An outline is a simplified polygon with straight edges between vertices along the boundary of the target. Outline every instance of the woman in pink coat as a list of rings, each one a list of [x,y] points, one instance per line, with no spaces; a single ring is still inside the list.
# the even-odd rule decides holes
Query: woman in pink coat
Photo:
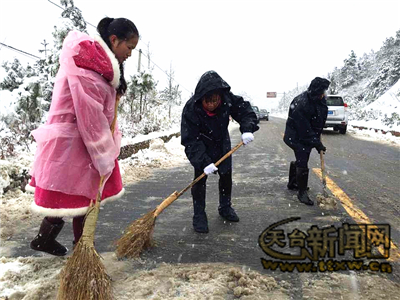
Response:
[[[107,179],[102,192],[102,204],[107,201],[119,198],[124,192],[117,160],[120,149],[121,134],[117,125],[113,135],[110,129],[114,116],[116,96],[124,94],[127,88],[123,73],[123,64],[138,43],[139,35],[137,28],[130,20],[122,18],[103,18],[98,25],[97,30],[100,35],[93,38],[81,32],[71,31],[64,40],[60,61],[60,68],[56,78],[47,122],[32,133],[37,143],[37,147],[30,186],[34,191],[33,210],[45,216],[40,227],[39,233],[30,244],[32,249],[60,256],[65,255],[69,250],[55,240],[64,225],[63,217],[68,216],[73,217],[74,243],[78,242],[83,230],[84,217],[92,199],[96,198],[100,177],[104,175]]]

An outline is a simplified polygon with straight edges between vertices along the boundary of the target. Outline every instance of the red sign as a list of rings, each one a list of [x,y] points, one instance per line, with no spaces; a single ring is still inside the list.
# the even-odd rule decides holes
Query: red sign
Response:
[[[267,98],[276,98],[277,94],[276,92],[267,92]]]

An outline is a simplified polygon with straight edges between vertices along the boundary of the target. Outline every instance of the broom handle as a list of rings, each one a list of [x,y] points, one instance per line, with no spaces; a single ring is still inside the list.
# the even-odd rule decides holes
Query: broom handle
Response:
[[[185,188],[182,191],[178,192],[176,191],[163,201],[156,209],[154,213],[155,216],[157,216],[167,207],[189,189],[193,186],[199,181],[207,175],[204,172],[193,181]],[[243,141],[240,142],[240,143],[233,148],[215,163],[215,166],[217,166],[223,162],[224,160],[230,156],[243,145]]]
[[[325,187],[326,184],[326,176],[325,172],[324,157],[323,151],[320,151],[321,166],[322,180]]]
[[[91,206],[86,214],[84,226],[82,236],[82,242],[87,242],[91,245],[93,245],[94,239],[94,234],[100,208],[101,194],[101,189],[105,179],[104,175],[100,177],[99,186],[94,206]],[[114,134],[117,118],[117,110],[120,98],[117,94],[114,114],[114,118],[110,127],[112,135]]]
[[[224,160],[230,156],[243,145],[243,141],[240,142],[240,143],[233,148],[221,158],[215,163],[215,166],[217,166],[223,162]],[[181,191],[178,193],[178,197],[180,196],[193,186],[199,181],[207,175],[204,173],[201,174],[201,175],[197,177],[194,181]]]

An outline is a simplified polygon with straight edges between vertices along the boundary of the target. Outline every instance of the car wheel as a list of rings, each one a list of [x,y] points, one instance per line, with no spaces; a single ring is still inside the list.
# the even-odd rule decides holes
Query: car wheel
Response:
[[[347,125],[339,129],[339,133],[342,134],[346,134],[347,129]]]

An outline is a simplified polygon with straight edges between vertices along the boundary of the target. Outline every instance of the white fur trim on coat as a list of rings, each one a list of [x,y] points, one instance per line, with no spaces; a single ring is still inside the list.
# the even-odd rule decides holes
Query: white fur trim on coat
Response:
[[[112,64],[113,70],[113,79],[110,83],[114,88],[118,88],[118,87],[120,83],[120,70],[119,63],[115,55],[108,46],[103,39],[98,35],[96,35],[93,37],[96,42],[98,42],[105,51],[110,60]]]
[[[28,183],[25,187],[25,190],[26,192],[34,194],[35,190],[35,187],[34,187],[29,184]]]
[[[45,216],[50,217],[73,217],[82,216],[86,214],[89,207],[90,206],[80,208],[70,209],[54,209],[46,208],[39,206],[33,201],[31,205],[31,210],[35,213]],[[126,189],[122,188],[122,190],[117,194],[110,197],[106,198],[101,201],[101,205],[104,205],[106,203],[111,202],[120,198],[124,195]],[[34,187],[30,186],[32,189],[36,189]]]

